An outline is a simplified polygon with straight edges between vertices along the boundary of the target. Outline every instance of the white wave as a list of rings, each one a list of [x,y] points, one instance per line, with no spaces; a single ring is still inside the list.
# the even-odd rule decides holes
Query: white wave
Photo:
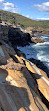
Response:
[[[16,47],[19,49],[24,53],[25,53],[27,59],[31,58],[31,57],[42,61],[47,67],[47,64],[49,69],[49,58],[48,54],[49,56],[48,48],[49,42],[45,42],[43,43],[31,44],[31,42],[29,46],[21,47]]]
[[[38,59],[42,61],[49,62],[49,58],[46,58],[48,57],[43,55],[37,54]]]
[[[18,49],[24,53],[25,53],[27,59],[31,58],[32,57],[37,59],[36,56],[36,52],[32,46],[33,46],[30,42],[30,45],[29,46],[19,47],[18,45],[17,49]]]
[[[49,37],[43,36],[40,37],[43,38],[47,38]]]
[[[46,54],[45,56],[43,51],[39,51],[39,53],[37,53],[37,58],[42,61],[47,63],[48,65],[49,63],[49,56]]]
[[[39,43],[32,45],[34,46],[32,47],[37,46],[49,45],[49,42],[45,42],[43,43]]]
[[[44,52],[42,51],[38,53],[37,52],[37,56],[38,60],[42,61],[45,65],[45,67],[46,65],[49,70],[49,56],[48,55],[44,55]]]

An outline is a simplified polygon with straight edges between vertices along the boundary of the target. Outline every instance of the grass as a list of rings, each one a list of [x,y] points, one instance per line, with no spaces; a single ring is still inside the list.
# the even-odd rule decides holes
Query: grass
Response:
[[[23,28],[31,27],[35,27],[35,29],[38,29],[39,28],[43,30],[49,30],[49,20],[42,21],[38,21],[30,19],[21,15],[14,13],[13,13],[6,11],[0,10],[0,16],[1,20],[12,23],[13,24],[17,25],[18,24]]]

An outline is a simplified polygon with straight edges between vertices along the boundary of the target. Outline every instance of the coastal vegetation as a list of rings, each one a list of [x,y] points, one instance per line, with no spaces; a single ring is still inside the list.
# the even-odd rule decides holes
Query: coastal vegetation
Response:
[[[37,29],[41,30],[39,29],[44,30],[49,30],[49,20],[39,21],[30,19],[21,15],[14,13],[13,13],[6,11],[0,10],[0,19],[6,22],[9,22],[16,25],[18,24],[19,25],[23,28],[26,29],[24,28],[30,27],[34,27],[32,28]]]

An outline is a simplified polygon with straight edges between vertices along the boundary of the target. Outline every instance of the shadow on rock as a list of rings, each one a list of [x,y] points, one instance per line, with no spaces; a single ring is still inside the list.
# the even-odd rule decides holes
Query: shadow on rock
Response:
[[[11,42],[12,46],[16,48],[16,46],[24,46],[29,45],[29,43],[31,40],[30,34],[29,33],[25,33],[20,30],[20,28],[17,28],[9,27],[8,36],[9,41]]]
[[[0,106],[0,108],[4,110],[5,107],[5,110],[10,111],[9,110],[11,111],[14,107],[14,109],[17,111],[18,111],[22,108],[23,111],[25,108],[25,111],[32,111],[29,109],[30,103],[30,102],[28,94],[27,89],[22,87],[18,87],[11,84],[10,83],[13,79],[12,80],[8,82],[7,80],[6,82],[7,75],[8,77],[8,72],[2,69],[0,69],[0,87],[1,85],[0,90],[1,92],[2,90],[2,95],[0,91],[0,94],[1,98],[3,97],[4,101],[2,99],[1,103],[2,105],[2,100],[4,105],[2,106]],[[4,106],[8,105],[7,106],[7,107]],[[8,98],[10,99],[5,99]],[[11,107],[12,105],[12,109]],[[7,101],[8,101],[8,102],[7,103]],[[8,110],[7,109],[8,107]],[[11,110],[10,110],[10,109],[11,109]]]

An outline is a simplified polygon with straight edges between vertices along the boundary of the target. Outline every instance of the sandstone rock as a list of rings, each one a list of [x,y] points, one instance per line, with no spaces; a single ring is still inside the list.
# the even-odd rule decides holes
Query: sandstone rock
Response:
[[[36,111],[37,109],[37,111],[41,110],[44,111],[42,110],[48,111],[48,110],[45,105],[41,102],[41,100],[37,94],[36,95],[35,88],[33,88],[29,87],[29,86],[27,82],[28,78],[27,80],[26,77],[24,77],[24,76],[25,73],[21,72],[16,70],[16,71],[8,69],[6,70],[9,72],[3,71],[5,70],[0,69],[1,75],[0,76],[2,79],[0,87],[0,92],[1,96],[0,101],[2,105],[1,104],[2,109],[7,110],[5,111],[10,111],[8,110],[13,111],[14,111],[15,108],[15,111],[20,111],[18,110],[24,111],[22,110],[27,111],[25,110],[30,111],[31,110],[32,111]],[[33,80],[31,83],[35,85],[33,82]],[[31,76],[30,75],[28,72],[29,75],[27,76]],[[30,79],[32,78],[30,77],[29,77]],[[25,68],[24,71],[25,72]],[[3,100],[4,98],[4,102]],[[28,75],[25,75],[26,76]]]
[[[40,69],[34,64],[29,61],[28,61],[24,59],[27,69],[32,72],[31,74],[36,80],[38,84],[38,87],[41,92],[45,97],[49,102],[49,96],[48,98],[49,92],[49,80],[45,72]],[[22,57],[22,59],[23,59],[23,58]]]
[[[44,80],[42,79],[41,74],[48,82],[48,79],[46,75],[46,74],[36,67],[34,63],[32,68],[32,63],[26,59],[20,56],[20,58],[13,49],[14,48],[9,47],[11,46],[5,45],[1,45],[0,48],[0,55],[2,55],[1,58],[0,58],[1,60],[3,55],[3,60],[6,59],[4,60],[8,62],[4,65],[2,60],[2,64],[0,66],[0,110],[2,111],[6,110],[4,111],[37,111],[35,110],[40,111],[48,111],[48,109],[44,103],[43,103],[39,92],[38,89],[39,87],[39,90],[43,93],[44,93],[45,98],[48,98],[48,86]],[[41,77],[36,78],[36,74],[38,76],[39,75]],[[39,70],[40,72],[40,74],[36,71]],[[33,75],[34,73],[35,77]],[[37,74],[35,73],[38,73],[38,75]],[[33,68],[35,67],[35,69]],[[37,79],[37,83],[36,81]],[[41,83],[42,81],[42,85]]]

